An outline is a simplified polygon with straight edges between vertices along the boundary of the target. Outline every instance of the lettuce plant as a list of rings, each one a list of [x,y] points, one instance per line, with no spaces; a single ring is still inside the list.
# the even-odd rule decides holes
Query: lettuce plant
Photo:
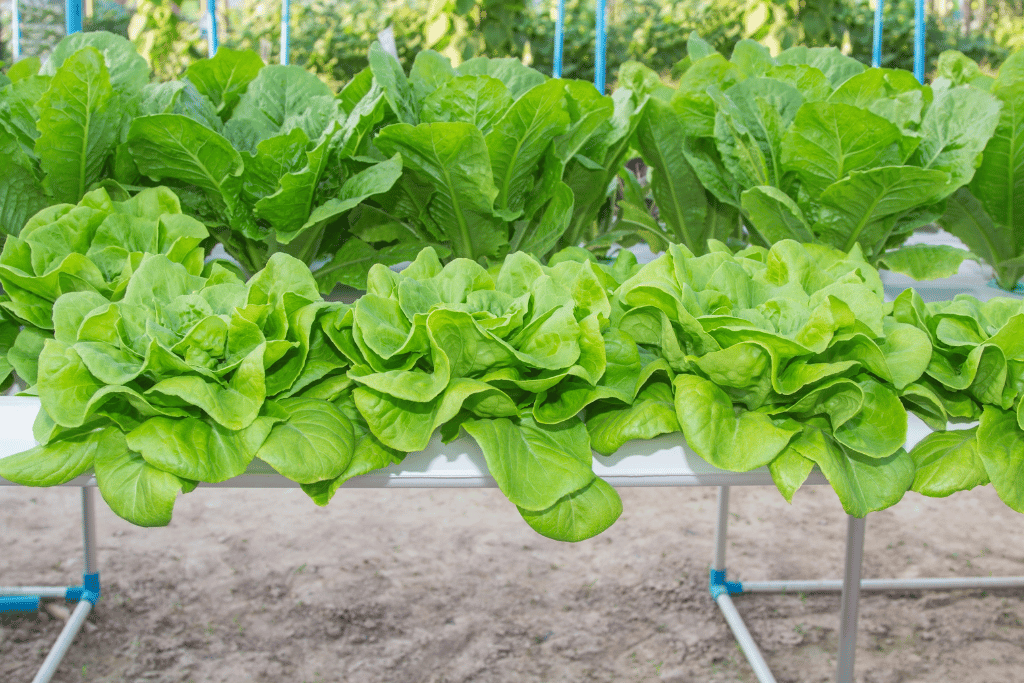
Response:
[[[153,85],[145,91],[139,115],[132,123],[127,136],[130,161],[128,172],[165,182],[180,192],[189,212],[201,218],[249,274],[262,268],[274,253],[287,253],[311,265],[331,258],[340,245],[338,233],[344,226],[346,214],[366,198],[389,190],[400,175],[402,166],[399,155],[378,162],[365,156],[368,136],[382,116],[382,105],[359,106],[350,91],[338,97],[315,76],[296,66],[264,65],[255,53],[220,49],[215,57],[190,64],[183,80]],[[357,91],[366,83],[358,81],[350,87]]]
[[[28,219],[43,208],[56,203],[78,203],[95,183],[114,176],[115,169],[124,152],[124,136],[135,112],[139,94],[149,80],[149,67],[125,38],[104,32],[76,33],[60,41],[42,67],[37,60],[22,60],[10,70],[10,84],[0,88],[0,164],[5,169],[0,178],[0,233],[17,236]]]
[[[589,260],[560,260],[548,268],[522,252],[510,254],[496,271],[490,272],[469,259],[455,259],[443,267],[433,249],[426,249],[400,274],[376,264],[370,271],[366,293],[353,307],[337,314],[327,332],[353,364],[347,375],[358,385],[352,392],[354,404],[379,442],[400,453],[424,449],[437,429],[447,441],[464,429],[478,444],[499,487],[535,531],[560,540],[581,540],[599,533],[617,519],[622,507],[616,492],[593,474],[590,438],[579,412],[587,404],[586,396],[566,397],[569,393],[589,395],[607,373],[624,373],[605,354],[605,334],[616,334],[608,327],[609,293],[631,267],[627,256],[614,267],[602,267]]]
[[[189,491],[199,482],[219,482],[243,473],[256,456],[284,475],[304,485],[343,477],[352,464],[358,434],[348,414],[333,402],[342,385],[331,378],[346,371],[347,361],[331,345],[319,323],[342,305],[323,302],[305,264],[279,253],[246,284],[219,264],[212,264],[201,277],[163,255],[145,255],[129,279],[122,298],[114,303],[96,291],[67,292],[54,305],[55,338],[47,340],[39,357],[38,391],[42,407],[33,430],[41,446],[2,461],[2,477],[27,485],[56,485],[93,468],[102,496],[117,514],[142,527],[169,523],[176,494]]]
[[[432,51],[421,51],[408,74],[376,44],[369,50],[372,84],[358,106],[367,110],[385,104],[385,125],[373,139],[372,146],[381,157],[401,155],[404,167],[400,181],[388,192],[367,199],[350,225],[349,239],[325,270],[335,280],[355,287],[364,281],[371,263],[391,264],[411,258],[423,245],[431,245],[442,258],[499,259],[517,249],[542,259],[562,247],[594,241],[597,217],[608,202],[610,185],[622,164],[646,100],[623,88],[612,97],[602,97],[591,84],[579,81],[550,79],[512,59],[475,58],[453,68],[448,59]]]
[[[9,236],[0,255],[0,281],[7,296],[0,306],[25,326],[7,355],[22,379],[30,385],[35,383],[37,361],[44,339],[52,337],[54,328],[53,308],[60,295],[72,292],[91,292],[111,300],[118,300],[123,296],[130,278],[146,253],[165,254],[195,276],[203,270],[205,252],[201,245],[209,237],[206,228],[197,220],[183,214],[177,197],[167,187],[145,189],[131,198],[115,192],[120,200],[115,201],[103,187],[89,192],[76,204],[55,204],[31,217],[17,236]]]
[[[587,410],[587,426],[602,453],[615,452],[626,440],[681,430],[691,448],[715,467],[743,472],[767,464],[781,492],[789,500],[816,464],[834,487],[847,513],[858,516],[892,505],[902,497],[913,479],[913,464],[903,447],[908,419],[897,392],[920,377],[931,353],[927,334],[886,314],[878,275],[855,246],[849,256],[830,248],[785,240],[768,250],[754,247],[735,255],[720,243],[711,242],[710,253],[697,257],[679,245],[643,268],[618,289],[611,325],[635,341],[639,348],[646,378],[632,402],[604,401]]]
[[[894,304],[894,317],[916,326],[930,336],[934,354],[920,382],[907,387],[904,402],[935,430],[912,450],[917,472],[912,490],[931,496],[944,496],[991,482],[1001,499],[1011,508],[1024,513],[1024,490],[1020,487],[1024,445],[1024,301],[1012,298],[997,298],[984,302],[962,294],[947,302],[925,303],[910,289],[899,296]],[[976,423],[975,427],[947,431],[948,423]]]
[[[950,199],[945,213],[939,220],[939,224],[964,241],[971,251],[993,267],[997,284],[1003,289],[1012,290],[1024,276],[1024,50],[1012,55],[1003,65],[995,79],[980,74],[977,65],[959,53],[946,54],[939,64],[946,67],[942,72],[959,81],[990,93],[1003,105],[994,135],[985,147],[978,169],[968,186],[960,189]]]
[[[924,87],[904,71],[868,68],[830,48],[793,47],[772,58],[765,48],[752,41],[740,41],[729,61],[691,39],[691,62],[670,102],[686,135],[677,141],[694,173],[718,200],[741,211],[752,243],[769,245],[784,239],[822,243],[848,252],[858,245],[869,262],[923,278],[954,274],[965,254],[961,249],[917,246],[906,251],[896,250],[916,228],[936,220],[944,211],[946,198],[973,179],[981,153],[998,124],[1000,103],[991,95],[969,86],[955,86],[945,79]]]
[[[618,215],[615,227],[619,243],[628,244],[633,239],[642,239],[656,252],[665,251],[669,244],[680,244],[698,256],[707,253],[709,240],[741,242],[739,211],[737,207],[721,201],[702,184],[680,143],[688,134],[684,118],[672,106],[673,90],[665,85],[654,71],[636,62],[627,62],[619,71],[620,88],[624,80],[632,90],[650,96],[635,133],[633,145],[646,165],[646,176],[637,178],[628,170],[623,170],[623,198],[617,203]]]

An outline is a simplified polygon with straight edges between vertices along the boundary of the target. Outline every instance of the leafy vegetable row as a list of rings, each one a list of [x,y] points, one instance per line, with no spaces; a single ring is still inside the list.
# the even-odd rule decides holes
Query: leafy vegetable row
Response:
[[[600,257],[613,245],[647,241],[657,252],[674,242],[703,255],[709,239],[766,247],[785,239],[824,244],[848,251],[858,244],[869,263],[925,279],[953,274],[965,256],[989,260],[1000,285],[1010,289],[1020,278],[1024,187],[1024,53],[1011,57],[994,80],[961,55],[944,54],[935,81],[922,86],[906,71],[868,68],[833,49],[794,47],[774,56],[754,41],[740,41],[728,60],[694,35],[676,87],[667,87],[654,71],[634,62],[622,65],[615,94],[603,97],[587,82],[549,78],[513,59],[473,59],[455,67],[436,52],[422,51],[408,74],[378,46],[371,47],[367,66],[336,95],[316,77],[297,67],[264,64],[254,53],[223,49],[213,58],[194,62],[177,82],[149,83],[149,67],[128,42],[112,34],[88,33],[66,38],[44,65],[27,59],[12,67],[0,92],[0,160],[9,171],[0,181],[0,231],[17,237],[29,217],[54,202],[76,202],[99,184],[114,192],[163,183],[178,192],[185,212],[208,225],[208,245],[219,241],[248,276],[265,266],[274,253],[288,253],[310,266],[323,294],[339,284],[360,288],[373,264],[395,265],[432,245],[442,263],[456,257],[497,264],[510,252],[523,251],[542,261],[564,247],[583,245]],[[964,240],[973,253],[947,246],[900,246],[915,229],[938,220]],[[640,155],[649,171],[637,177],[624,168],[627,158]]]
[[[161,182],[178,192],[186,213],[201,220],[249,275],[264,267],[274,253],[289,253],[312,267],[322,292],[340,283],[361,288],[372,263],[390,265],[410,260],[427,244],[442,257],[497,260],[517,249],[543,259],[559,248],[592,240],[599,213],[609,214],[610,184],[623,164],[646,99],[623,87],[610,98],[583,81],[550,79],[512,59],[474,59],[455,67],[438,53],[422,51],[408,75],[377,45],[370,49],[369,64],[337,96],[315,76],[295,66],[266,65],[253,53],[221,49],[214,58],[194,62],[180,81],[149,83],[149,68],[128,41],[98,31],[68,37],[44,65],[27,59],[9,70],[10,83],[0,89],[0,161],[13,170],[0,181],[0,231],[18,237],[29,216],[54,203],[76,203],[97,184],[137,191],[142,186]]]
[[[826,244],[847,252],[858,244],[869,262],[925,279],[952,275],[968,253],[951,247],[917,246],[898,249],[915,229],[933,222],[945,213],[947,199],[969,182],[994,201],[1020,202],[1004,192],[1007,159],[1000,159],[994,132],[1004,141],[1020,112],[1009,99],[1011,84],[1024,85],[1019,69],[1024,53],[1009,61],[994,93],[942,77],[925,86],[902,70],[869,68],[831,48],[792,47],[773,58],[765,47],[749,40],[739,42],[728,61],[695,36],[689,41],[689,62],[675,91],[664,87],[651,73],[647,80],[651,100],[639,128],[637,148],[652,170],[651,185],[660,221],[654,221],[643,208],[627,201],[622,214],[647,238],[684,243],[697,253],[704,253],[707,238],[725,239],[735,234],[735,224],[721,217],[738,212],[753,244],[770,245],[785,239]],[[1024,184],[1024,172],[1010,170],[1010,176]],[[975,176],[983,152],[986,166]]]
[[[103,497],[117,514],[141,526],[168,524],[176,496],[203,482],[220,482],[241,474],[259,457],[324,506],[344,482],[424,449],[437,434],[447,442],[464,432],[478,443],[492,476],[532,529],[552,538],[573,541],[591,537],[611,525],[622,511],[620,499],[592,470],[593,450],[608,455],[632,440],[680,432],[694,451],[719,468],[742,472],[767,464],[782,494],[790,500],[815,465],[826,475],[848,513],[860,516],[895,504],[909,488],[940,496],[990,480],[1007,505],[1024,512],[1019,473],[1024,360],[1024,312],[1019,299],[925,305],[911,292],[886,305],[878,276],[856,244],[850,253],[789,241],[735,252],[715,240],[700,257],[678,245],[642,268],[626,250],[612,263],[599,263],[583,248],[562,249],[545,265],[519,251],[489,268],[461,257],[444,264],[428,246],[400,273],[378,264],[369,269],[365,294],[352,304],[324,301],[307,265],[280,252],[246,282],[229,264],[203,258],[204,227],[184,214],[171,190],[154,187],[128,199],[95,189],[76,205],[57,205],[37,214],[0,254],[0,279],[11,296],[3,308],[23,327],[6,356],[43,404],[33,431],[41,446],[0,461],[0,476],[27,485],[57,485],[93,469]],[[950,422],[982,420],[975,430],[936,433],[909,454],[904,450],[909,409],[940,431]]]

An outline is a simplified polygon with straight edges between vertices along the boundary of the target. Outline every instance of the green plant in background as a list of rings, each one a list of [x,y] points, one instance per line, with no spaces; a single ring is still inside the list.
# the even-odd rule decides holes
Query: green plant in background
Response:
[[[939,220],[940,224],[959,238],[977,255],[993,267],[997,284],[1005,290],[1013,290],[1024,275],[1024,51],[1019,51],[1004,63],[995,79],[983,74],[975,63],[960,53],[946,53],[940,61],[939,74],[957,83],[963,83],[992,94],[1003,106],[994,134],[985,147],[979,168],[968,186],[960,189],[950,199],[946,212]]]
[[[644,162],[645,174],[638,178],[627,168],[619,175],[623,182],[622,197],[616,204],[617,216],[612,230],[620,244],[628,245],[638,240],[645,241],[654,252],[665,251],[671,243],[682,245],[698,256],[707,253],[710,239],[742,246],[740,214],[738,208],[720,200],[702,184],[679,142],[688,135],[683,117],[670,105],[674,91],[663,84],[657,73],[638,63],[632,62],[624,65],[619,74],[619,85],[650,96],[631,144]]]
[[[728,62],[702,41],[691,40],[691,62],[670,102],[688,135],[677,142],[702,184],[721,202],[741,210],[753,244],[770,244],[786,239],[827,244],[847,252],[858,244],[869,261],[923,279],[954,274],[966,253],[951,247],[916,246],[894,251],[916,229],[937,219],[945,211],[944,199],[972,180],[983,150],[999,120],[1000,102],[990,95],[970,86],[954,86],[947,81],[923,87],[906,71],[868,68],[832,48],[791,48],[772,58],[764,47],[752,41],[740,42]]]
[[[308,264],[331,257],[340,245],[335,227],[344,215],[368,197],[389,190],[401,172],[400,156],[377,161],[366,157],[371,130],[381,121],[383,102],[359,105],[361,81],[352,86],[359,94],[346,90],[339,98],[316,77],[297,66],[265,65],[255,53],[221,48],[215,57],[190,64],[185,80],[153,85],[128,133],[128,149],[138,174],[178,189],[188,210],[205,221],[228,252],[251,274],[264,267],[274,253],[286,252]]]
[[[799,45],[810,47],[835,47],[866,65],[870,65],[872,60],[874,29],[874,7],[868,0],[759,0],[746,11],[748,37],[758,40],[776,52]],[[956,16],[939,14],[932,10],[926,17],[926,73],[932,73],[941,52],[952,49],[959,50],[992,67],[997,67],[1007,55],[1013,40],[1020,39],[1009,31],[1003,16],[976,32],[965,34]],[[913,70],[914,0],[897,0],[885,5],[881,60],[881,67]],[[725,55],[730,51],[719,49]]]
[[[412,3],[401,0],[361,0],[341,6],[320,0],[292,4],[291,14],[290,57],[292,61],[318,73],[332,87],[339,88],[365,67],[367,47],[377,38],[379,32],[390,26],[394,33],[399,60],[407,70],[420,50],[431,49],[442,53],[457,63],[479,55],[498,57],[510,55],[522,56],[528,36],[522,29],[527,26],[528,6],[523,0],[494,0],[479,3],[454,0]],[[280,31],[280,3],[275,0],[249,0],[230,12],[224,43],[259,52],[268,61],[278,50]]]
[[[541,259],[563,247],[585,243],[601,253],[608,248],[597,219],[609,201],[610,186],[623,162],[647,98],[622,88],[613,97],[601,96],[591,83],[548,78],[514,59],[474,58],[454,68],[448,59],[433,51],[420,52],[407,76],[397,61],[376,44],[371,48],[366,93],[356,108],[362,110],[386,106],[385,125],[371,142],[381,157],[402,156],[402,177],[390,191],[370,198],[353,213],[347,238],[332,262],[321,269],[333,279],[322,281],[325,290],[335,281],[358,288],[373,263],[391,264],[407,260],[428,243],[444,256],[483,262],[502,259],[510,251],[525,251]]]
[[[124,139],[144,88],[149,80],[149,67],[126,38],[103,32],[73,34],[61,41],[41,67],[38,59],[24,59],[9,70],[10,84],[0,89],[0,164],[5,169],[0,178],[0,231],[7,235],[17,236],[28,218],[41,209],[55,203],[78,203],[94,184],[117,175],[117,167],[124,154]]]
[[[134,11],[127,28],[127,36],[132,40],[138,51],[152,66],[156,80],[169,80],[180,77],[189,65],[202,57],[199,29],[197,23],[199,19],[198,3],[184,3],[181,9],[171,0],[137,0]]]

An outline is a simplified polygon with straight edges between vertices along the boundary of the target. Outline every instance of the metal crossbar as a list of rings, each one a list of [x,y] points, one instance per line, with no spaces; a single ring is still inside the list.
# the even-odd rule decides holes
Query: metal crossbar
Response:
[[[49,683],[66,653],[83,626],[93,607],[100,597],[101,591],[96,551],[95,504],[95,487],[81,487],[82,509],[84,568],[83,582],[82,586],[48,587],[26,586],[0,587],[0,612],[37,612],[43,599],[63,599],[70,602],[77,602],[76,607],[43,662],[32,683]]]
[[[1024,577],[982,577],[887,579],[861,579],[861,572],[866,524],[866,519],[848,516],[843,580],[788,581],[784,580],[752,582],[726,581],[726,551],[729,505],[729,486],[720,486],[718,490],[716,523],[714,541],[715,546],[709,581],[709,589],[760,683],[775,683],[775,679],[743,620],[736,610],[731,596],[746,593],[778,593],[841,592],[838,662],[836,676],[837,683],[853,683],[859,596],[861,591],[885,591],[1024,588]]]

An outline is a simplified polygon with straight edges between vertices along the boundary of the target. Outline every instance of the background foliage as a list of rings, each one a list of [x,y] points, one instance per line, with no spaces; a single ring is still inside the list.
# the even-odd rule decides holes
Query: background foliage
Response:
[[[355,0],[341,4],[320,0],[302,0],[292,5],[291,61],[319,74],[329,84],[337,88],[365,66],[366,51],[379,32],[391,25],[401,63],[408,69],[419,50],[435,49],[457,62],[476,56],[514,56],[549,74],[552,69],[556,3],[525,0]],[[871,62],[873,9],[869,0],[732,0],[710,3],[697,0],[614,0],[608,3],[608,73],[614,74],[622,62],[637,59],[665,76],[686,55],[685,41],[694,30],[726,56],[741,38],[755,38],[776,52],[796,44],[839,47],[860,62]],[[200,28],[201,10],[198,0],[134,0],[129,11],[112,0],[96,0],[96,14],[85,26],[130,36],[142,54],[160,67],[155,76],[161,79],[178,78],[188,64],[206,52],[205,35]],[[942,50],[957,49],[989,69],[996,69],[1013,48],[1024,47],[1024,4],[1019,0],[990,3],[975,0],[967,23],[950,0],[930,0],[926,45],[929,73]],[[243,0],[220,17],[221,44],[255,50],[268,61],[279,61],[280,0]],[[594,2],[567,0],[563,75],[592,80],[594,73]],[[63,7],[58,0],[22,0],[23,54],[43,56],[63,34]],[[887,3],[882,66],[912,69],[913,0],[897,0]],[[4,54],[10,43],[9,2],[0,8]]]

